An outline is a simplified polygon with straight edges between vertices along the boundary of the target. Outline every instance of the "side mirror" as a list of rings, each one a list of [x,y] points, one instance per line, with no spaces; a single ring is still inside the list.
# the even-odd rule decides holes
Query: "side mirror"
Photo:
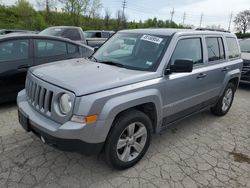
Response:
[[[193,60],[189,59],[179,59],[175,60],[175,61],[173,65],[170,65],[170,69],[168,69],[166,70],[168,74],[169,73],[188,73],[193,71]]]

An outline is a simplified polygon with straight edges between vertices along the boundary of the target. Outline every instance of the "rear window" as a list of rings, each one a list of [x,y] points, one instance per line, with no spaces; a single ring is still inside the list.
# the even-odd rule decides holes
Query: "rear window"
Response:
[[[240,52],[237,42],[236,38],[231,37],[227,37],[226,40],[229,52],[229,58],[231,59],[240,57]]]

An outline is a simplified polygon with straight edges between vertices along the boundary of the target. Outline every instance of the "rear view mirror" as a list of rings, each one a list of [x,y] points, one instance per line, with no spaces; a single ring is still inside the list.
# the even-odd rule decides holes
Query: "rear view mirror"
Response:
[[[168,69],[168,72],[173,73],[185,73],[192,72],[193,68],[193,60],[189,59],[179,59],[175,60],[175,61],[173,65],[170,65],[170,69]]]

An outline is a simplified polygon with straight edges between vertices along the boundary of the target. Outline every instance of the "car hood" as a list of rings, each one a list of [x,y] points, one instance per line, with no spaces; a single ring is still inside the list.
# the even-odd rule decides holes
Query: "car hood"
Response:
[[[69,90],[73,92],[78,96],[85,95],[97,92],[126,85],[143,81],[159,77],[159,75],[155,72],[151,72],[132,70],[104,64],[93,62],[86,59],[74,59],[70,60],[60,61],[44,65],[37,66],[30,69],[30,72],[37,77],[45,81],[62,88]]]
[[[247,60],[250,60],[250,53],[242,53],[242,59],[245,60],[243,59]]]

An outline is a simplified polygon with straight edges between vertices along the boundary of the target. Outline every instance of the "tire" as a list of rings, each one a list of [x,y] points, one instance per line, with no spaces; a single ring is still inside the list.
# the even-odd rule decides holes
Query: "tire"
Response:
[[[105,146],[105,157],[108,164],[112,167],[119,170],[125,169],[133,166],[140,161],[147,151],[149,147],[151,141],[152,129],[152,123],[148,116],[142,112],[134,109],[123,112],[114,122],[112,128],[107,138]],[[120,141],[120,146],[118,146],[118,141]],[[141,138],[137,136],[142,135]]]
[[[215,106],[211,108],[211,112],[215,115],[219,116],[223,116],[227,114],[231,107],[233,102],[236,88],[234,84],[230,82],[225,89],[222,96],[221,96],[219,100]],[[228,95],[230,91],[231,92],[231,96],[230,100],[228,97],[229,97]]]

